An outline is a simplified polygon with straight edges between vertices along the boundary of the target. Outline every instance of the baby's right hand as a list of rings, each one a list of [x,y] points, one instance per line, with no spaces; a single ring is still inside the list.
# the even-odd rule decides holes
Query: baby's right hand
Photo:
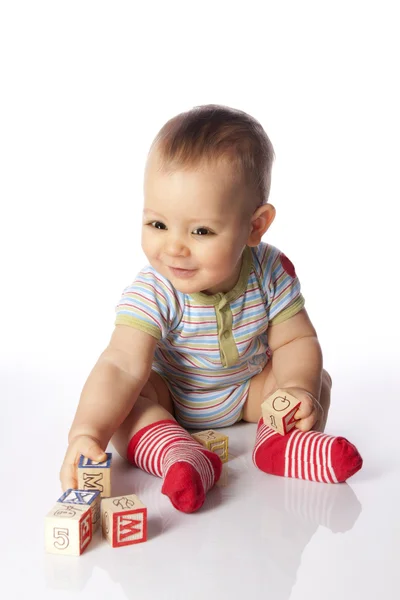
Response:
[[[99,441],[95,438],[88,435],[79,435],[71,440],[67,449],[60,473],[60,479],[63,492],[70,488],[74,489],[78,489],[77,466],[81,455],[92,460],[99,462],[106,460],[106,454],[100,446]]]

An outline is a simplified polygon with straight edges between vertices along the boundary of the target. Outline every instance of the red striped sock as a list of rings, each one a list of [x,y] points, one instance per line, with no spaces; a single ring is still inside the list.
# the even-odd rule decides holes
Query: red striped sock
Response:
[[[144,427],[135,434],[129,443],[127,451],[127,459],[134,465],[151,474],[163,478],[162,493],[169,497],[174,507],[181,511],[189,513],[197,510],[203,505],[207,491],[217,482],[221,474],[222,466],[221,460],[216,453],[208,451],[177,423],[172,420],[162,420]]]
[[[328,483],[335,483],[344,482],[361,468],[363,461],[355,446],[343,437],[336,437],[313,431],[303,432],[295,429],[284,437],[271,428],[265,425],[261,417],[258,426],[255,445],[253,452],[253,462],[262,471],[271,474]]]

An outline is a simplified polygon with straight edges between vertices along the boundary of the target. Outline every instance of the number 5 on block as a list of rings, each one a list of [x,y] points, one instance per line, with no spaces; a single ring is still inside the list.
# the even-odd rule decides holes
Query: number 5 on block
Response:
[[[92,539],[92,512],[90,506],[79,506],[57,503],[47,515],[45,519],[45,546],[46,552],[58,554],[71,555],[79,556],[86,548]]]
[[[295,427],[296,420],[293,418],[301,404],[299,400],[290,394],[281,389],[279,389],[264,401],[261,406],[264,424],[274,429],[282,435],[285,435]]]

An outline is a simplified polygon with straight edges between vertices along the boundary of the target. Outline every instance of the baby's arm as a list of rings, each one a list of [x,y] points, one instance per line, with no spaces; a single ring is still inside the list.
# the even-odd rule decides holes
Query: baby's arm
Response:
[[[268,329],[268,343],[272,353],[272,371],[277,384],[277,388],[287,389],[292,387],[291,392],[303,403],[295,416],[299,420],[297,427],[305,431],[310,429],[318,419],[319,398],[321,389],[323,362],[321,349],[316,332],[304,308],[303,309],[294,316],[276,325],[271,325]]]
[[[99,461],[105,459],[104,451],[111,437],[128,415],[150,374],[154,352],[157,340],[149,334],[125,325],[116,325],[108,346],[101,355],[92,370],[83,388],[78,407],[68,437],[69,443],[60,474],[63,489],[77,488],[76,466],[81,454],[93,460]]]

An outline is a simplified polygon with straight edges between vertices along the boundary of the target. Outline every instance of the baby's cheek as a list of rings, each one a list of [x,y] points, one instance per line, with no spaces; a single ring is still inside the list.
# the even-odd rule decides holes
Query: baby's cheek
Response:
[[[142,248],[146,255],[148,254],[150,247],[149,238],[148,234],[144,231],[143,230],[141,237],[141,244]]]
[[[206,248],[199,249],[199,259],[205,263],[210,269],[215,270],[219,270],[224,265],[226,269],[227,255],[226,251],[217,245],[208,244]]]

